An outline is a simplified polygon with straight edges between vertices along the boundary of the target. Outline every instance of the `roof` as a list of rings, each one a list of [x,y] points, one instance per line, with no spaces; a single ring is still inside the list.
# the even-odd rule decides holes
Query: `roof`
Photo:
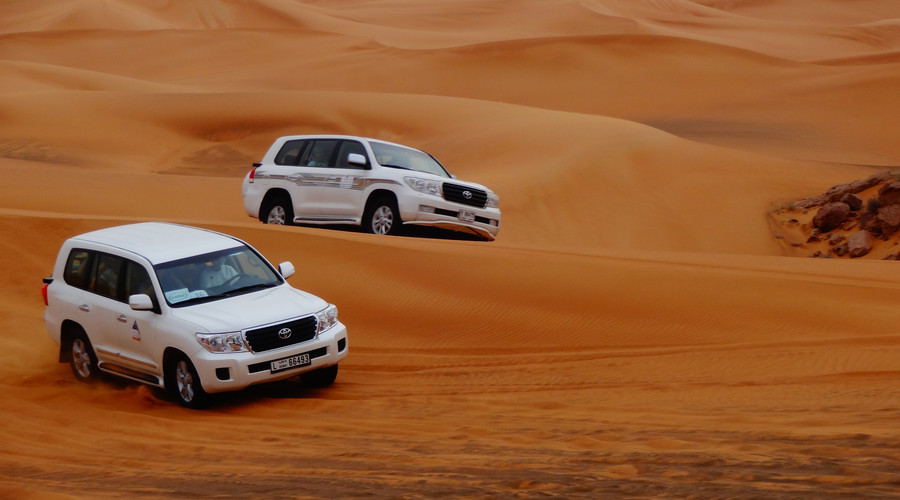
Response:
[[[87,241],[122,249],[142,256],[154,264],[158,264],[196,255],[232,248],[244,243],[240,240],[224,234],[204,229],[181,225],[158,222],[146,222],[106,228],[76,236],[73,240]]]
[[[309,134],[307,135],[291,135],[279,137],[278,141],[298,140],[305,139],[339,139],[365,141],[372,143],[372,142],[386,144],[419,151],[415,148],[405,145],[384,140],[361,136],[326,134]]]

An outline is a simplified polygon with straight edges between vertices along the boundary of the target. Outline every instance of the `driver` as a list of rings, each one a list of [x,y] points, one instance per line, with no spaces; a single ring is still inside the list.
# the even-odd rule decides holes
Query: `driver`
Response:
[[[230,279],[238,274],[236,270],[231,266],[224,263],[224,257],[213,261],[207,262],[201,273],[201,285],[207,289],[214,287],[220,286],[225,283]]]

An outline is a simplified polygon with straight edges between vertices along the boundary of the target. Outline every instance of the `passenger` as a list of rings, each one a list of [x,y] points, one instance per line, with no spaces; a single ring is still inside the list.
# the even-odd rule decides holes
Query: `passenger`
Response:
[[[328,165],[327,159],[324,152],[320,149],[316,149],[311,153],[310,158],[308,162],[308,166],[317,167],[327,167]]]
[[[230,279],[238,275],[237,271],[231,266],[224,263],[224,257],[212,262],[207,262],[205,268],[201,270],[200,277],[200,282],[202,287],[207,289],[220,286],[224,284]]]

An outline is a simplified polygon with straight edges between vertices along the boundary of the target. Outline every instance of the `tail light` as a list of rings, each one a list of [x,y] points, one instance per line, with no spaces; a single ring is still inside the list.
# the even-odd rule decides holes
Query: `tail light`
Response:
[[[254,181],[256,168],[260,166],[262,164],[258,163],[253,163],[253,167],[249,173],[248,176],[248,183],[253,183]]]
[[[49,281],[45,280],[42,289],[42,295],[45,306],[49,306],[48,297],[48,291]]]

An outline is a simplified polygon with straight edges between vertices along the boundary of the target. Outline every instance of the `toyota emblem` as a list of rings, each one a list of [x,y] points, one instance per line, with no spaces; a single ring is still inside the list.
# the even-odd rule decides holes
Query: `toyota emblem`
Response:
[[[290,328],[282,328],[282,329],[278,331],[278,337],[284,340],[288,339],[292,334],[292,332]]]
[[[473,195],[471,191],[467,190],[465,190],[462,192],[462,196],[466,199],[471,199]]]

